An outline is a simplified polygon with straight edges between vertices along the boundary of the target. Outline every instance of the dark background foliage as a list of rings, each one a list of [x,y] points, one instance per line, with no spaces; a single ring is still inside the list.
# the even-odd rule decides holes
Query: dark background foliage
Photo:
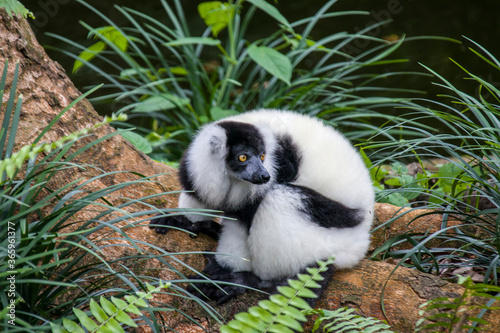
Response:
[[[495,15],[500,12],[500,1],[494,0],[442,0],[427,2],[408,0],[363,0],[351,1],[341,0],[333,6],[332,10],[363,10],[371,13],[366,17],[354,16],[336,18],[321,22],[319,31],[325,35],[340,31],[357,32],[372,23],[390,19],[392,22],[372,32],[372,36],[393,39],[403,36],[422,36],[429,35],[450,37],[465,42],[461,45],[439,41],[421,41],[408,43],[399,49],[397,56],[409,59],[409,63],[403,65],[402,70],[422,70],[418,63],[422,63],[434,69],[452,81],[461,82],[461,88],[467,90],[466,83],[462,78],[464,73],[447,59],[452,58],[490,82],[500,82],[500,78],[478,58],[470,57],[466,49],[471,45],[463,39],[463,34],[482,45],[494,54],[500,54],[500,45],[497,40],[500,35],[500,25]],[[86,31],[78,22],[82,20],[94,27],[106,25],[97,16],[73,0],[40,0],[24,4],[37,16],[31,23],[41,44],[65,48],[67,45],[57,45],[58,41],[44,35],[46,31],[59,34],[83,45],[89,45],[93,42],[87,40]],[[164,12],[159,1],[149,0],[140,1],[132,0],[110,1],[92,0],[88,2],[104,13],[115,22],[126,24],[125,20],[113,7],[114,3],[137,9],[150,15],[155,16]],[[290,22],[312,15],[325,3],[321,0],[279,1],[276,6]],[[182,4],[187,13],[187,19],[193,32],[202,31],[205,27],[197,12],[197,4],[203,1],[183,0]],[[275,21],[265,14],[259,13],[254,20],[259,20],[259,24],[253,24],[253,33],[257,37],[266,35],[270,29],[274,30]],[[401,84],[429,92],[428,81],[416,76],[404,78]],[[92,75],[83,70],[72,78],[80,88],[95,82],[91,82]],[[49,54],[62,65],[70,73],[73,60],[56,51]],[[360,40],[350,51],[355,53],[369,46]],[[429,95],[434,96],[438,91],[431,91]],[[311,36],[316,39],[323,36]],[[470,89],[476,88],[471,85]]]

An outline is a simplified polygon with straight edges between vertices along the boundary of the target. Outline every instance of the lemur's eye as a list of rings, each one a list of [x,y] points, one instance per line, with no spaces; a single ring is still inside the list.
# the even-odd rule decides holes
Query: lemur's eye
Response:
[[[264,161],[265,157],[265,156],[264,152],[260,157],[261,161]]]
[[[241,162],[245,162],[247,160],[247,156],[243,154],[242,154],[238,156],[238,160]]]

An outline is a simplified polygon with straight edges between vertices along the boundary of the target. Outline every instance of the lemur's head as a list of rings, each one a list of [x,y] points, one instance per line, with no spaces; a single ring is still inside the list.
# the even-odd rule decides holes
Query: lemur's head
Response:
[[[268,171],[263,164],[266,158],[266,146],[262,135],[256,127],[250,124],[232,121],[222,121],[217,124],[225,130],[227,139],[225,144],[226,152],[226,164],[231,173],[235,178],[258,185],[267,183],[271,177]]]

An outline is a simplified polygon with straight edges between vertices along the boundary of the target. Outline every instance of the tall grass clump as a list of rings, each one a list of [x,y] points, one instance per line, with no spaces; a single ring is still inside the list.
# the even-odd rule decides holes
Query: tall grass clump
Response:
[[[129,22],[129,26],[119,26],[85,1],[77,0],[103,19],[104,27],[93,27],[81,22],[95,42],[89,47],[78,44],[61,36],[52,35],[78,51],[74,52],[59,50],[75,59],[74,72],[89,70],[99,75],[106,83],[100,96],[92,99],[94,103],[113,102],[112,109],[119,113],[128,113],[138,125],[137,131],[151,147],[153,157],[164,160],[177,160],[193,133],[203,124],[240,112],[257,108],[276,108],[293,110],[314,116],[319,116],[335,126],[351,128],[346,134],[352,139],[362,139],[374,134],[379,124],[394,118],[378,113],[382,109],[390,109],[405,103],[401,98],[390,98],[391,93],[403,94],[411,91],[381,86],[381,80],[406,73],[384,71],[383,75],[376,71],[377,66],[389,66],[406,60],[387,58],[402,44],[404,37],[394,43],[373,36],[369,32],[388,22],[375,23],[356,33],[338,32],[314,40],[312,36],[320,22],[350,15],[362,16],[370,13],[358,11],[331,12],[336,0],[327,1],[315,15],[290,23],[274,6],[263,0],[243,0],[224,2],[203,2],[198,5],[199,21],[206,26],[206,30],[194,31],[192,22],[187,22],[181,1],[161,1],[164,11],[154,18],[131,8],[114,6]],[[275,22],[267,36],[252,36],[249,32],[260,21],[252,19],[256,13],[270,16]],[[369,41],[369,45],[358,54],[349,54],[347,47],[358,40]]]
[[[146,291],[146,285],[159,286],[161,281],[150,272],[132,269],[132,265],[139,265],[153,257],[159,260],[167,270],[179,275],[179,281],[183,280],[183,275],[171,263],[176,262],[184,266],[173,254],[153,245],[134,240],[127,235],[127,229],[141,226],[153,214],[170,211],[166,209],[159,210],[151,204],[151,200],[167,193],[161,193],[142,198],[119,197],[129,186],[148,186],[154,179],[146,177],[98,189],[91,185],[119,172],[104,172],[92,166],[76,162],[77,158],[118,133],[109,134],[97,139],[90,137],[96,128],[114,119],[106,119],[101,123],[66,136],[55,142],[42,142],[42,137],[63,114],[88,94],[83,95],[63,110],[33,142],[14,151],[16,135],[22,108],[22,96],[16,96],[18,72],[16,68],[6,105],[2,105],[3,120],[0,136],[0,327],[11,332],[25,332],[46,331],[50,329],[49,323],[59,324],[63,318],[75,319],[72,308],[87,309],[92,300],[104,295],[124,297]],[[162,331],[161,313],[157,318],[158,308],[148,307],[145,314],[133,320],[139,325],[148,325],[154,331]],[[95,175],[88,179],[75,179],[61,182],[61,175],[73,169],[88,169]],[[112,247],[125,247],[127,251],[123,258],[110,259],[104,254]],[[190,296],[173,280],[167,293],[180,297]],[[3,100],[7,74],[6,64],[0,83],[0,96]],[[178,311],[171,305],[165,305],[161,311]],[[112,204],[112,197],[119,198],[118,203]],[[202,304],[215,317],[214,312]]]
[[[500,100],[500,89],[456,63],[465,74],[465,79],[476,84],[476,94],[462,91],[437,72],[424,66],[438,81],[435,85],[445,92],[435,99],[419,100],[420,105],[427,105],[413,110],[419,121],[432,122],[443,129],[438,135],[421,128],[405,124],[410,131],[420,131],[422,138],[402,141],[382,142],[371,146],[379,156],[391,154],[391,158],[380,159],[373,165],[372,174],[383,170],[384,166],[395,160],[416,161],[420,166],[419,176],[412,175],[404,185],[401,181],[397,186],[388,187],[379,193],[381,201],[394,193],[413,194],[413,203],[424,208],[430,208],[442,218],[441,225],[438,231],[421,234],[408,233],[391,239],[375,253],[385,257],[389,256],[399,259],[401,264],[449,277],[465,274],[483,282],[498,286],[500,267]],[[474,55],[479,57],[495,71],[500,70],[500,61],[481,46],[469,40],[474,45],[469,49]],[[426,167],[425,160],[441,164],[434,170]],[[401,251],[401,246],[411,249]],[[427,209],[423,214],[430,214]]]

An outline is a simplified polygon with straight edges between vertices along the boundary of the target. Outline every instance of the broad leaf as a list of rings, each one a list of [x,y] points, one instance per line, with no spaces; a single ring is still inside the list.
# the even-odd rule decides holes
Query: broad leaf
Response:
[[[290,82],[293,68],[289,58],[277,51],[271,48],[263,46],[260,47],[255,45],[251,45],[248,49],[248,53],[250,58],[272,75],[283,81],[289,85],[291,84]]]
[[[293,29],[290,25],[286,18],[279,12],[277,8],[271,5],[264,0],[246,0],[251,3],[255,6],[262,10],[272,17],[277,21],[287,27],[287,29],[293,31]]]
[[[102,35],[102,37],[106,39],[118,47],[121,51],[126,52],[128,46],[128,42],[126,36],[122,34],[119,30],[112,26],[101,27],[96,29],[90,32],[88,38],[94,35],[94,39],[98,39],[100,37],[96,34],[98,33]]]
[[[105,50],[106,46],[105,42],[100,41],[96,43],[85,49],[84,51],[80,53],[78,57],[83,60],[75,60],[74,66],[72,72],[72,73],[76,73],[80,68],[84,66],[84,61],[88,62],[95,58],[99,53]]]
[[[125,132],[121,132],[121,134],[124,138],[132,143],[136,149],[146,154],[147,154],[151,153],[153,149],[151,145],[145,138],[138,134],[130,131],[123,131]]]
[[[152,112],[172,109],[176,108],[180,106],[189,104],[189,99],[181,98],[171,94],[166,93],[162,94],[154,95],[136,104],[136,105],[132,110],[132,112]]]
[[[200,16],[204,21],[207,26],[211,27],[212,32],[214,36],[217,36],[219,32],[223,30],[228,24],[232,18],[235,10],[234,5],[227,3],[228,2],[223,3],[219,1],[212,1],[210,2],[204,2],[198,5],[198,11]]]
[[[94,37],[94,39],[103,38],[107,40],[119,48],[122,52],[126,52],[128,48],[128,42],[127,37],[114,27],[112,26],[104,26],[106,27],[101,27],[89,32],[88,38]],[[107,45],[104,41],[99,41],[87,48],[79,54],[79,58],[83,59],[85,61],[89,62],[94,58],[100,53],[105,50]],[[73,73],[77,72],[85,63],[77,59],[74,64]]]
[[[215,106],[210,109],[210,113],[212,121],[216,121],[230,116],[238,115],[239,113],[238,111],[232,110],[223,109],[219,107]]]

